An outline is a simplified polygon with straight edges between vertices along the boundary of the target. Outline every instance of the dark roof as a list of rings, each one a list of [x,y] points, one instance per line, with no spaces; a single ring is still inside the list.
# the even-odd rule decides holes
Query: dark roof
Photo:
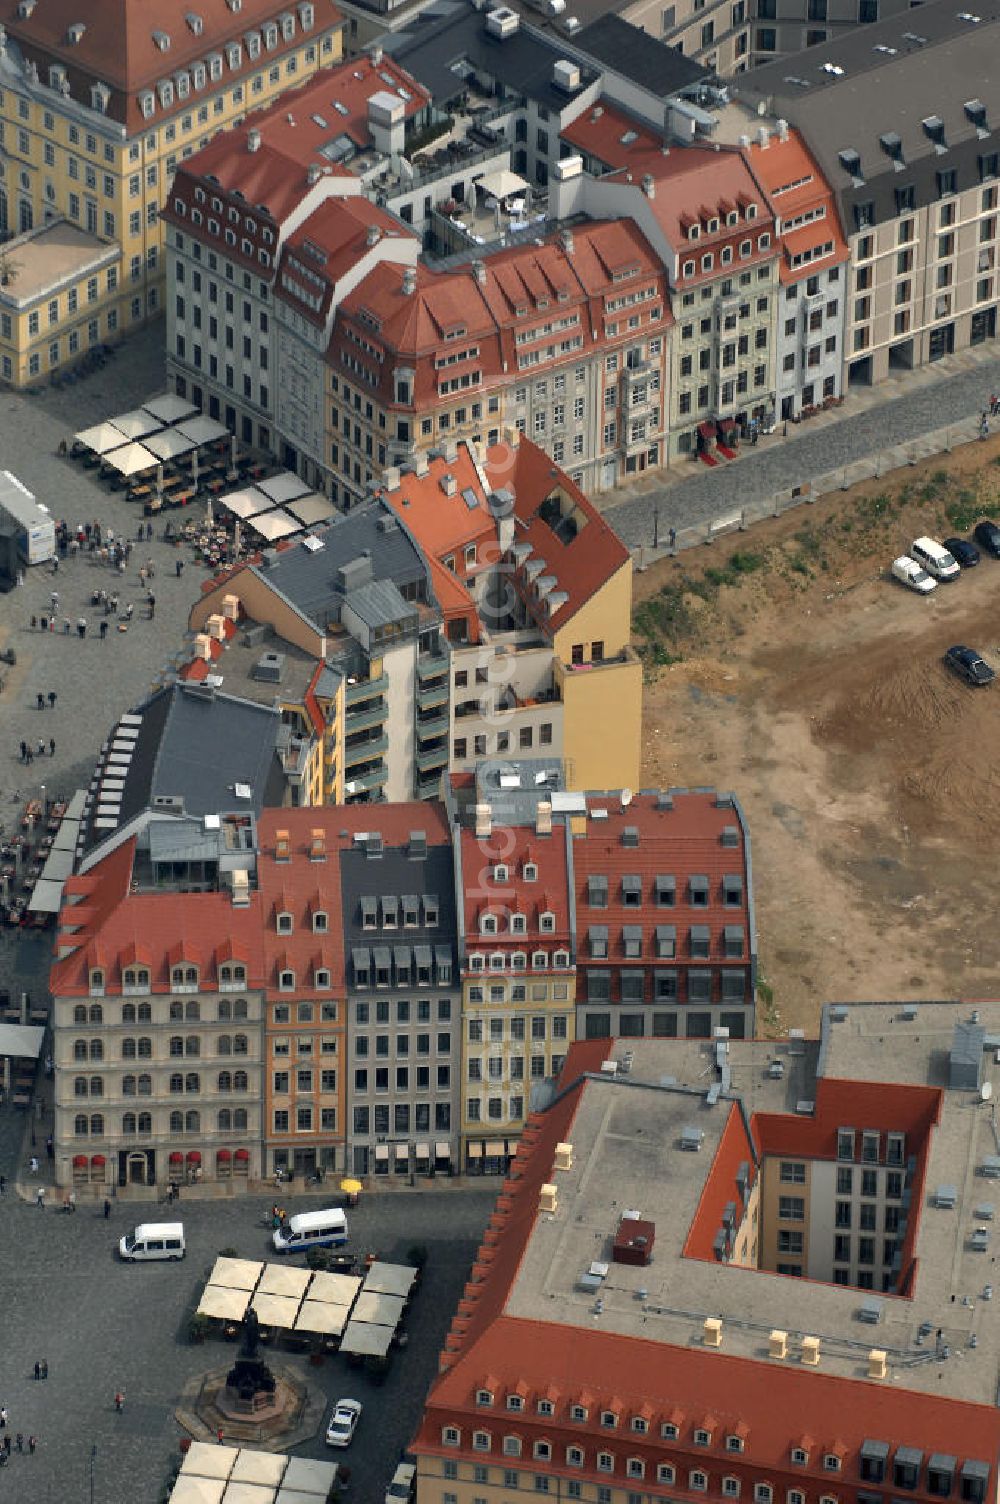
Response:
[[[513,91],[533,99],[559,114],[569,101],[598,77],[598,69],[581,68],[580,88],[568,93],[552,85],[553,63],[567,57],[567,51],[557,40],[526,29],[524,18],[515,34],[501,40],[486,30],[486,14],[471,8],[415,29],[411,38],[392,48],[395,58],[432,93],[436,106],[443,108],[467,87],[461,72],[454,72],[454,65],[464,60],[476,71],[493,77]]]
[[[345,953],[353,948],[433,946],[446,949],[454,966],[455,959],[456,909],[454,890],[454,861],[450,844],[428,844],[425,855],[419,858],[411,857],[408,846],[384,846],[381,857],[373,858],[357,847],[341,851],[340,867]],[[392,896],[398,900],[401,912],[403,899],[412,895],[417,897],[434,896],[438,903],[438,924],[430,930],[423,925],[423,908],[418,909],[419,926],[403,929],[401,916],[396,929],[363,929],[360,902],[369,896],[378,900]],[[378,828],[377,815],[370,824],[373,830]],[[353,980],[353,973],[349,971],[348,984]]]
[[[847,233],[856,230],[855,207],[873,205],[875,223],[896,216],[896,191],[913,186],[916,209],[940,197],[938,174],[955,168],[959,192],[980,182],[979,157],[1000,150],[1000,73],[995,64],[1000,41],[1000,19],[959,11],[947,0],[931,1],[885,22],[856,28],[837,41],[755,69],[735,82],[740,97],[752,106],[762,103],[766,112],[798,126],[839,198]],[[941,140],[936,143],[929,128],[934,117],[941,123]]]
[[[301,614],[322,629],[338,620],[345,594],[367,582],[367,577],[346,585],[338,578],[338,571],[370,554],[372,579],[392,581],[397,587],[426,580],[426,567],[419,552],[405,530],[399,526],[390,507],[378,500],[335,519],[326,529],[313,531],[324,547],[312,551],[298,543],[267,556],[257,570],[270,587],[281,593]],[[386,517],[393,522],[388,531],[382,531]]]
[[[710,75],[702,65],[615,14],[606,13],[582,29],[573,39],[573,45],[597,61],[601,69],[618,74],[661,98],[665,98]]]

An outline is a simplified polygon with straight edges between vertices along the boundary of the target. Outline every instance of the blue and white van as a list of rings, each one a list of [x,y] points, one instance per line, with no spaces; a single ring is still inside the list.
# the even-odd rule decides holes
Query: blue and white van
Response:
[[[348,1234],[347,1221],[344,1213],[340,1208],[295,1214],[273,1233],[273,1247],[279,1253],[292,1253],[307,1250],[314,1247],[336,1247],[346,1245]]]

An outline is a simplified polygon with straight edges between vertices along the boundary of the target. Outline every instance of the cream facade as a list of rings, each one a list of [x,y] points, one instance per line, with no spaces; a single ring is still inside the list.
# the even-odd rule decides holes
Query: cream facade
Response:
[[[17,388],[35,385],[76,364],[88,352],[117,335],[122,315],[121,254],[117,245],[104,243],[65,220],[56,220],[9,240],[0,251],[0,379]]]

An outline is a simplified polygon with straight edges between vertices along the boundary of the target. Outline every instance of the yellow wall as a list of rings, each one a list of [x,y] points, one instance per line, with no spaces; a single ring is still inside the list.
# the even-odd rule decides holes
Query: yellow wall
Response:
[[[640,659],[629,649],[626,660],[577,672],[557,662],[555,672],[563,704],[563,744],[567,786],[578,790],[638,787],[640,779],[641,729],[643,677]]]
[[[14,276],[9,288],[11,301],[4,300],[4,289],[0,288],[0,379],[18,388],[36,384],[60,370],[72,368],[94,347],[115,337],[121,325],[123,295],[121,289],[120,254],[116,254],[110,265],[91,268],[48,289],[43,289],[30,301],[18,307],[17,265],[31,257],[31,241],[22,246],[5,247]]]
[[[775,1272],[779,1264],[800,1263],[805,1271],[808,1267],[811,1181],[812,1163],[805,1159],[805,1183],[782,1182],[780,1176],[781,1158],[798,1163],[804,1162],[798,1157],[790,1155],[785,1157],[769,1156],[764,1159],[759,1182],[761,1186],[760,1207],[758,1267]],[[784,1196],[801,1198],[804,1203],[804,1215],[802,1221],[782,1221],[779,1216],[779,1201]],[[802,1254],[780,1251],[778,1246],[780,1230],[800,1233],[802,1237]]]
[[[605,658],[612,656],[631,643],[632,563],[628,559],[611,578],[583,604],[567,623],[556,631],[553,637],[553,647],[559,658],[567,663],[571,662],[573,645],[583,644],[585,663],[591,660],[591,644],[595,641],[603,642]]]
[[[118,123],[89,108],[89,93],[83,100],[65,101],[58,91],[46,88],[47,68],[39,67],[42,88],[20,93],[7,78],[0,93],[0,141],[8,158],[5,182],[7,223],[4,227],[0,199],[0,227],[16,232],[42,224],[47,216],[61,216],[122,248],[123,304],[120,330],[159,312],[162,302],[164,231],[157,212],[169,190],[177,163],[205,145],[218,131],[236,124],[249,113],[270,104],[286,90],[304,83],[320,69],[342,60],[343,26],[302,32],[296,16],[296,45],[271,53],[262,51],[257,72],[233,78],[225,66],[222,78],[166,110],[157,107],[147,125],[123,141]],[[243,42],[239,15],[233,16],[232,38]],[[29,190],[19,190],[20,172],[28,174]],[[174,71],[164,56],[163,78],[172,78]],[[30,209],[31,225],[22,219],[21,201]],[[226,50],[222,41],[213,50]]]
[[[248,569],[243,569],[211,591],[207,592],[193,607],[189,617],[189,627],[199,633],[210,615],[222,613],[222,601],[226,595],[236,595],[242,604],[244,616],[251,621],[270,625],[280,637],[318,658],[324,654],[324,637],[315,630],[257,575]]]

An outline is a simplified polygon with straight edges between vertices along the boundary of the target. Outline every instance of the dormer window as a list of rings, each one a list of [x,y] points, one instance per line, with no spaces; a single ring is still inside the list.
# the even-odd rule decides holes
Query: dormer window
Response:
[[[509,868],[504,864],[494,864],[492,871],[492,880],[498,883],[507,882],[509,877]]]
[[[738,222],[738,214],[736,210],[731,210],[727,212],[725,220],[727,227],[735,226]]]
[[[731,1434],[726,1437],[726,1450],[732,1453],[742,1453],[744,1450],[744,1442],[743,1438],[737,1435]]]
[[[706,228],[708,234],[712,235],[717,233],[719,228],[719,219],[713,217],[708,220]]]
[[[196,989],[198,984],[198,969],[191,966],[176,966],[171,969],[171,987],[173,991],[184,991]]]
[[[519,1437],[512,1435],[506,1435],[503,1440],[503,1452],[505,1456],[514,1457],[520,1457],[522,1450],[522,1444]]]
[[[545,970],[548,964],[548,956],[546,952],[542,951],[537,951],[532,953],[532,968],[536,970]]]
[[[550,911],[543,911],[539,917],[539,928],[542,933],[554,933],[556,925],[555,915]]]
[[[203,21],[201,16],[192,12],[187,12],[185,19],[192,33],[196,36],[200,36],[203,29]]]
[[[89,989],[91,995],[100,996],[104,995],[105,985],[105,972],[99,968],[94,968],[90,970]]]
[[[493,1393],[489,1389],[482,1388],[476,1391],[476,1405],[482,1407],[488,1407],[493,1405],[494,1399]]]
[[[480,1451],[486,1451],[490,1450],[491,1442],[490,1432],[482,1431],[473,1431],[473,1449]]]
[[[285,910],[277,914],[276,921],[277,932],[281,934],[288,934],[293,932],[293,915]]]
[[[757,205],[751,202],[746,205],[745,210],[745,217],[747,221],[752,221],[756,219],[757,215]]]
[[[240,44],[236,42],[231,42],[226,45],[226,55],[227,61],[231,69],[236,70],[242,65],[242,48]]]
[[[808,1462],[808,1454],[806,1450],[801,1447],[794,1447],[791,1451],[791,1460],[793,1464],[800,1465],[806,1465]]]
[[[685,278],[694,277],[696,269],[696,264],[694,260],[685,260],[682,269],[682,276]]]
[[[263,28],[264,42],[265,46],[269,51],[277,45],[278,35],[277,25],[273,22],[267,22]]]
[[[497,917],[493,914],[483,914],[480,918],[480,933],[487,935],[495,935],[497,932]]]
[[[546,1461],[551,1460],[551,1445],[548,1441],[542,1440],[534,1442],[533,1451],[533,1455],[536,1460]]]
[[[573,1404],[570,1410],[570,1419],[576,1422],[586,1422],[588,1415],[588,1411],[585,1406],[578,1404]]]
[[[139,95],[138,103],[143,117],[147,119],[151,117],[155,109],[155,99],[152,91],[146,90]]]
[[[328,930],[328,914],[324,911],[314,911],[312,918],[312,925],[314,933],[326,933]]]
[[[331,974],[329,970],[324,968],[315,970],[314,977],[314,985],[317,990],[325,990],[331,988]]]
[[[127,993],[148,992],[150,987],[150,974],[148,969],[139,967],[128,967],[123,974],[123,987]]]
[[[536,864],[532,862],[527,862],[523,864],[522,873],[523,880],[527,882],[533,882],[537,880],[538,874],[538,869]]]
[[[553,956],[553,965],[557,968],[568,968],[570,959],[568,951],[556,951]]]
[[[552,1416],[554,1413],[554,1407],[553,1402],[549,1399],[540,1399],[537,1403],[537,1414],[544,1416]]]
[[[662,1438],[668,1440],[676,1440],[678,1437],[678,1427],[676,1423],[672,1422],[662,1422],[660,1430]]]
[[[688,226],[687,237],[689,241],[696,241],[700,238],[701,228],[700,223],[696,222]]]
[[[363,897],[361,901],[362,919],[362,928],[366,930],[375,930],[377,926],[377,905],[375,897]]]
[[[524,1407],[523,1397],[519,1394],[511,1394],[507,1396],[507,1410],[521,1412]]]
[[[618,1423],[618,1418],[616,1413],[610,1410],[603,1410],[601,1413],[601,1425],[606,1428],[616,1428]]]
[[[842,1460],[838,1454],[828,1453],[824,1455],[823,1464],[825,1471],[838,1472],[841,1470]]]
[[[647,1434],[649,1428],[647,1419],[642,1416],[634,1416],[631,1420],[631,1429],[638,1434]]]
[[[752,242],[748,239],[740,241],[739,254],[741,259],[746,259],[751,255],[752,249]]]
[[[527,923],[525,914],[515,913],[511,915],[510,924],[511,933],[517,935],[524,935],[526,932]]]
[[[382,898],[382,925],[384,929],[398,929],[399,923],[398,899],[394,896]]]
[[[288,969],[283,969],[279,974],[279,990],[284,991],[290,991],[294,990],[295,984],[295,975],[293,971]]]
[[[694,1432],[694,1445],[706,1447],[710,1445],[711,1441],[711,1433],[707,1430],[703,1428],[696,1428]]]
[[[714,257],[712,253],[707,253],[701,257],[701,268],[702,272],[710,272],[714,264]]]

